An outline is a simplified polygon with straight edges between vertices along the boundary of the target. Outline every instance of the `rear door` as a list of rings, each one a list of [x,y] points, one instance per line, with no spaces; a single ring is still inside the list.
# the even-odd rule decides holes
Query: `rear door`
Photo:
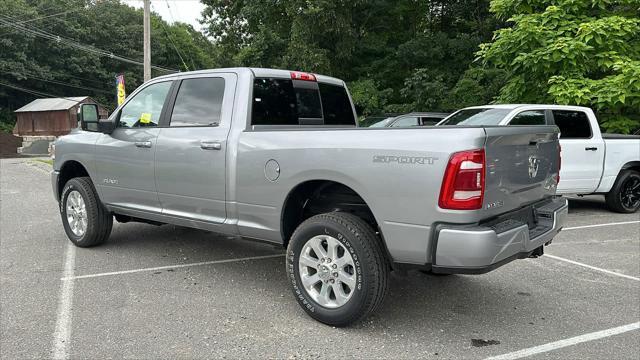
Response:
[[[585,112],[577,110],[552,110],[553,120],[560,130],[560,140],[562,147],[562,165],[560,175],[560,182],[558,186],[558,193],[565,193],[570,192],[577,193],[590,193],[596,190],[600,181],[603,169],[605,148],[602,138],[594,133],[591,128],[588,116]]]
[[[487,136],[485,151],[487,170],[485,182],[485,189],[484,208],[496,214],[514,209],[554,195],[556,190],[556,177],[558,173],[559,159],[559,146],[557,129],[553,126],[502,126],[498,127],[485,127]]]
[[[158,135],[155,162],[155,180],[163,214],[214,223],[224,222],[226,218],[226,165],[227,137],[230,129],[237,75],[229,73],[222,73],[182,79],[176,87],[175,95],[170,101],[167,119]]]

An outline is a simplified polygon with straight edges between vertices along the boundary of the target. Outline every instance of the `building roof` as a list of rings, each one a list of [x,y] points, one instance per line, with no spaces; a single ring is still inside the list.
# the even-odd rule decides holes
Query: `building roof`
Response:
[[[22,112],[56,111],[63,110],[67,110],[75,106],[82,101],[88,98],[86,95],[81,97],[55,98],[47,98],[37,99],[22,107],[14,111],[17,113]]]

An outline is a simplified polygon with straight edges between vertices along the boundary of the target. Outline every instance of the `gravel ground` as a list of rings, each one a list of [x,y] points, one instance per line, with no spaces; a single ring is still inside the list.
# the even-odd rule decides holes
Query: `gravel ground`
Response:
[[[2,159],[0,168],[0,359],[47,358],[62,354],[76,359],[103,358],[419,358],[487,358],[640,322],[640,214],[623,215],[607,212],[600,196],[571,200],[567,227],[546,250],[549,256],[514,262],[486,275],[435,277],[412,271],[405,276],[392,274],[390,293],[379,312],[351,328],[338,329],[320,324],[307,317],[291,296],[285,276],[283,250],[272,246],[233,239],[211,233],[166,225],[116,224],[109,242],[93,249],[79,249],[68,245],[51,192],[47,164],[24,159]],[[624,328],[617,336],[613,330],[594,337],[580,337],[582,343],[535,354],[530,358],[635,359],[640,351],[640,331]],[[72,280],[60,280],[66,276],[75,276]]]

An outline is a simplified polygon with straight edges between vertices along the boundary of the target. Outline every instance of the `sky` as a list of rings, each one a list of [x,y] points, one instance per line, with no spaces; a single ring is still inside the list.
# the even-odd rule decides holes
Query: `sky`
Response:
[[[196,30],[201,30],[202,26],[198,21],[201,17],[201,13],[205,6],[198,0],[151,0],[151,11],[160,15],[163,19],[169,23],[173,23],[175,21],[191,24]],[[143,8],[143,0],[120,0],[126,4],[138,8]]]

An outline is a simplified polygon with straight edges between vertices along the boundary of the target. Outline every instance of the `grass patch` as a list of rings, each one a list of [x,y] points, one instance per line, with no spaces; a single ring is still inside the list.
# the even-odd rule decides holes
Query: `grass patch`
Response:
[[[51,159],[35,159],[35,161],[36,161],[48,164],[49,165],[53,166],[53,160]]]

